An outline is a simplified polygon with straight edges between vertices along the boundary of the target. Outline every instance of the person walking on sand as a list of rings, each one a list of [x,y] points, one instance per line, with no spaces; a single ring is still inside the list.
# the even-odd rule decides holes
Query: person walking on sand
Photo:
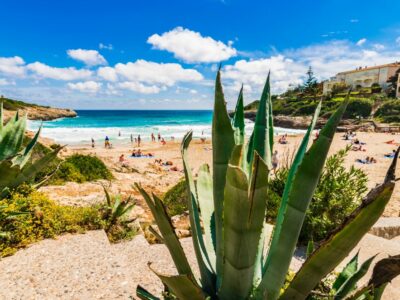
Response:
[[[92,148],[95,148],[95,141],[92,137],[91,139],[91,144]]]
[[[155,138],[154,133],[151,133],[151,138],[152,142],[155,142]]]
[[[110,146],[110,140],[108,136],[106,136],[105,139],[105,148],[109,148]]]
[[[159,132],[158,134],[158,139],[159,143],[161,139],[161,136]]]
[[[132,144],[133,142],[133,135],[131,133],[130,138]]]
[[[278,156],[278,152],[279,151],[275,150],[272,156],[272,165],[273,171],[275,174],[278,166],[279,160]]]
[[[137,144],[139,148],[141,144],[141,138],[139,133],[137,140]]]

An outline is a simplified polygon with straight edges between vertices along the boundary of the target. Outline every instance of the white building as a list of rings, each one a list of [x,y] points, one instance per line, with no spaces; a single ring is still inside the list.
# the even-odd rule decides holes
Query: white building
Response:
[[[400,68],[400,62],[392,63],[378,66],[368,67],[361,67],[354,70],[342,72],[338,73],[336,76],[331,78],[323,83],[323,93],[326,94],[330,92],[335,85],[345,85],[350,86],[354,88],[361,86],[362,87],[371,87],[375,83],[379,84],[384,90],[388,86],[387,79],[394,75],[396,71]],[[399,83],[397,86],[396,96],[399,97],[400,95],[400,85]],[[400,75],[397,81],[400,83]]]

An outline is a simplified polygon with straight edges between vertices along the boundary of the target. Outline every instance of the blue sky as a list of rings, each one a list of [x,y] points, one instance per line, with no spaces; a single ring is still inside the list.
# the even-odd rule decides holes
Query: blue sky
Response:
[[[213,81],[218,63],[222,62],[223,80],[227,99],[230,105],[234,102],[240,85],[244,84],[246,102],[258,98],[267,73],[271,68],[273,92],[278,93],[293,85],[301,83],[308,66],[312,66],[319,79],[325,79],[341,71],[361,66],[392,62],[400,59],[400,36],[399,1],[344,1],[340,0],[310,1],[247,1],[231,0],[175,1],[87,1],[5,1],[0,2],[0,42],[0,93],[9,97],[53,106],[92,109],[118,108],[123,109],[208,109],[212,107],[213,97]]]

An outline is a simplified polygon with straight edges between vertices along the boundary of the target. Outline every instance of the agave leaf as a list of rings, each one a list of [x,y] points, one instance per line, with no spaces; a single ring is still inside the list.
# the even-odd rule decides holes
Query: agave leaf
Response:
[[[41,126],[35,135],[28,144],[26,148],[21,151],[17,156],[13,158],[13,163],[14,165],[18,165],[22,168],[28,161],[31,156],[33,149],[37,142],[41,131]]]
[[[244,144],[245,134],[245,127],[244,114],[243,93],[243,84],[240,90],[237,102],[233,119],[233,125],[235,132],[235,144],[238,145]]]
[[[175,265],[177,269],[179,274],[185,274],[193,277],[193,274],[184,252],[182,247],[176,235],[170,220],[167,214],[165,207],[160,199],[156,197],[151,198],[147,193],[139,184],[135,183],[135,187],[142,195],[150,209],[155,220],[163,237],[165,244],[168,248]]]
[[[386,284],[383,284],[377,288],[376,287],[373,291],[373,300],[380,300],[382,297],[384,291],[388,283],[384,283]]]
[[[192,132],[190,131],[184,136],[181,146],[181,150],[182,156],[188,195],[188,200],[189,216],[191,227],[193,244],[200,271],[202,284],[203,288],[210,294],[214,294],[216,289],[215,286],[215,276],[210,257],[203,239],[202,228],[201,228],[199,212],[198,202],[195,191],[195,186],[190,166],[189,167],[187,156],[187,150],[192,138]]]
[[[111,207],[112,203],[111,197],[107,189],[104,185],[102,185],[106,198],[107,206],[110,207]]]
[[[335,293],[342,286],[345,281],[349,278],[357,271],[358,267],[358,260],[359,252],[357,252],[357,253],[348,263],[342,271],[338,276],[332,286],[332,289]]]
[[[161,300],[161,299],[153,295],[145,289],[142,286],[138,285],[136,291],[136,296],[141,299],[144,300]]]
[[[151,268],[151,264],[149,264],[149,268],[155,273],[174,295],[179,299],[202,300],[206,300],[207,296],[204,293],[200,286],[194,281],[192,277],[184,274],[179,275],[171,276],[164,275],[157,272]]]
[[[23,168],[21,172],[13,179],[9,186],[11,189],[11,187],[15,187],[19,185],[32,179],[35,175],[46,167],[51,162],[56,158],[60,150],[64,148],[65,147],[59,147],[47,154],[42,157],[28,166]]]
[[[200,209],[203,222],[204,229],[204,233],[205,245],[211,266],[214,271],[216,267],[215,240],[215,225],[214,212],[213,193],[212,178],[208,164],[205,164],[200,167],[198,174],[197,183],[197,189],[198,201]]]
[[[348,218],[341,227],[331,233],[330,237],[323,242],[320,246],[305,262],[289,285],[280,299],[305,299],[314,287],[346,257],[379,218],[383,212],[385,207],[392,195],[395,183],[395,176],[394,174],[400,148],[399,147],[386,176],[384,183],[372,189],[364,199],[362,203]]]
[[[227,110],[221,82],[220,69],[217,74],[215,88],[215,94],[214,111],[212,125],[212,137],[213,159],[213,187],[214,210],[216,238],[216,253],[217,285],[218,287],[221,280],[223,265],[223,226],[223,214],[224,192],[228,163],[230,159],[233,148],[235,144],[234,137],[234,132],[232,128],[230,119]]]
[[[156,238],[160,243],[165,244],[164,238],[160,235],[158,231],[150,225],[148,228],[149,230]]]
[[[268,167],[271,168],[271,163],[272,149],[273,141],[271,143],[271,136],[273,140],[273,127],[270,129],[271,120],[272,116],[270,116],[271,108],[269,107],[271,102],[270,97],[270,73],[269,73],[261,96],[254,126],[253,133],[250,139],[248,152],[247,155],[247,159],[250,166],[252,161],[254,158],[254,151],[256,151],[264,161],[266,161]]]
[[[5,126],[1,132],[0,141],[0,161],[15,156],[21,147],[24,136],[26,124],[26,116],[14,122],[11,121]]]
[[[391,256],[382,260],[378,261],[374,267],[372,276],[368,284],[368,285],[376,287],[380,287],[392,281],[396,277],[400,274],[400,253],[399,255]],[[397,158],[395,156],[395,161]]]
[[[312,121],[305,135],[291,167],[288,176],[282,198],[272,239],[264,269],[264,275],[258,290],[263,296],[267,291],[269,299],[275,299],[279,296],[279,291],[285,279],[304,219],[306,210],[313,194],[325,161],[333,135],[339,119],[337,115],[342,116],[345,106],[338,110],[335,114],[328,122],[325,130],[321,131],[322,138],[317,141],[312,147],[306,157],[306,152],[310,137],[315,126],[321,107],[321,102],[316,110]]]
[[[357,283],[367,272],[373,260],[376,256],[377,255],[375,255],[364,262],[358,270],[348,278],[347,279],[341,286],[335,294],[334,299],[335,300],[340,300],[344,298],[350,292],[355,288]]]
[[[252,289],[254,272],[257,264],[256,259],[260,237],[263,228],[266,209],[266,205],[268,181],[268,169],[264,161],[256,153],[253,163],[253,170],[251,180],[249,185],[246,173],[238,167],[230,164],[227,173],[227,180],[225,188],[224,229],[224,252],[225,256],[224,269],[224,274],[219,295],[219,299],[247,299]]]

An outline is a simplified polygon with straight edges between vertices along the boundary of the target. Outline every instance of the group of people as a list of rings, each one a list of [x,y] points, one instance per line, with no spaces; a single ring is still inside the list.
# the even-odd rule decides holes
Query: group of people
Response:
[[[162,159],[155,159],[155,162],[153,162],[157,165],[166,167],[170,167],[169,170],[172,171],[178,171],[178,168],[175,166],[174,166],[172,161],[165,161],[164,163]]]
[[[278,143],[281,144],[286,144],[288,143],[287,138],[287,134],[283,134],[285,135],[280,136],[278,140]]]
[[[131,157],[153,157],[154,155],[155,154],[148,152],[150,153],[144,154],[146,153],[142,153],[140,149],[136,150],[134,149],[132,153]]]

